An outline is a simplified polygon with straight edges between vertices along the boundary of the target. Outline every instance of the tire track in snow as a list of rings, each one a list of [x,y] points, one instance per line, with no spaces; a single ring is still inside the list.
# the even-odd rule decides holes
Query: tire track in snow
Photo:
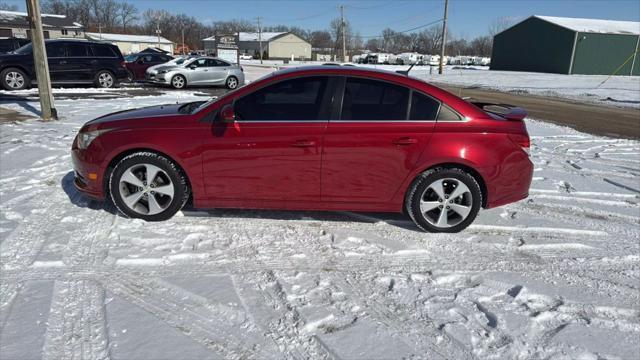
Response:
[[[47,360],[68,359],[86,359],[105,360],[110,358],[104,306],[104,291],[97,282],[88,280],[74,280],[70,281],[55,281],[52,302],[45,335],[45,341],[43,351],[43,359]]]
[[[268,357],[268,352],[253,341],[259,334],[247,327],[244,317],[240,314],[234,318],[220,318],[220,313],[198,300],[194,300],[195,296],[183,289],[177,292],[175,286],[168,286],[162,280],[125,276],[107,277],[102,282],[104,288],[146,311],[181,332],[186,336],[221,355],[226,359],[260,359]]]
[[[316,336],[304,333],[301,328],[304,321],[298,311],[289,302],[280,282],[271,270],[248,275],[233,276],[233,281],[239,296],[251,312],[254,320],[258,326],[262,327],[267,335],[277,346],[286,359],[341,359],[329,347]]]

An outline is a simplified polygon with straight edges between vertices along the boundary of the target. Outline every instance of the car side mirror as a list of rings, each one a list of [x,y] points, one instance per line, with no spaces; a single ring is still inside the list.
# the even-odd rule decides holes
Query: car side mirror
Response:
[[[236,120],[236,116],[233,108],[232,105],[228,104],[221,109],[219,117],[222,122],[225,123],[235,123]]]
[[[195,65],[191,65],[190,67],[189,65],[189,69],[194,70],[196,69],[196,66]]]

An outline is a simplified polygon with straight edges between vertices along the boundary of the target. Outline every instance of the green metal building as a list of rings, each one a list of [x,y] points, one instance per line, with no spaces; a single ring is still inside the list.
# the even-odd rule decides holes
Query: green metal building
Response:
[[[638,52],[640,39],[640,22],[536,16],[532,16],[494,36],[491,61],[491,70],[500,70],[542,72],[568,74],[596,74],[611,75],[616,71],[616,75],[640,75],[640,56]]]

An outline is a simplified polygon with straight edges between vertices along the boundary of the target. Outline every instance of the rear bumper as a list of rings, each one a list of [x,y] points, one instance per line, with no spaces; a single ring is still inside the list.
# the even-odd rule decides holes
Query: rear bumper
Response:
[[[487,185],[488,196],[486,208],[493,208],[522,200],[528,197],[533,175],[533,171],[534,165],[526,154],[524,152],[507,158],[501,168]]]

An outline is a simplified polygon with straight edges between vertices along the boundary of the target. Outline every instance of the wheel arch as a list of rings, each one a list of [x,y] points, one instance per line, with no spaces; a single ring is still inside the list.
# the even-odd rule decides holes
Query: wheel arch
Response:
[[[187,184],[190,190],[190,197],[189,202],[192,201],[194,190],[189,175],[183,166],[171,156],[161,151],[152,148],[136,147],[138,148],[133,148],[122,151],[117,154],[110,159],[108,164],[105,168],[102,187],[105,194],[109,194],[109,181],[113,170],[120,161],[129,155],[140,152],[150,152],[164,157],[173,162],[181,173],[183,174],[187,182]]]
[[[426,171],[441,168],[447,169],[456,168],[463,170],[469,173],[477,181],[481,191],[482,196],[482,200],[481,207],[485,208],[487,204],[488,192],[487,186],[485,181],[482,175],[476,169],[471,166],[462,163],[456,162],[445,162],[429,166],[421,171],[414,177],[405,191],[404,201],[403,205],[403,209],[405,208],[407,199],[407,194],[410,188],[420,176]]]

